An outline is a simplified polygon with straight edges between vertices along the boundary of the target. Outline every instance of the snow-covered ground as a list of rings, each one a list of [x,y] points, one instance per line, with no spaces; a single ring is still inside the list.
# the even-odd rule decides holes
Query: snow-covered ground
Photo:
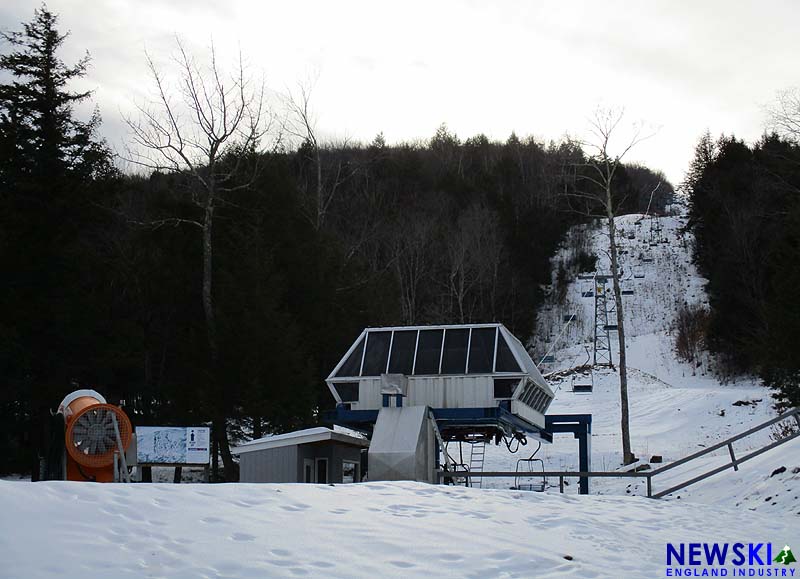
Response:
[[[639,578],[664,576],[666,543],[754,541],[799,544],[798,526],[788,527],[784,519],[679,501],[667,502],[635,497],[600,497],[445,487],[416,483],[368,483],[357,485],[168,485],[107,485],[59,482],[38,483],[0,482],[0,576],[17,578],[138,577],[198,578],[327,577],[512,577]]]
[[[355,485],[103,485],[61,482],[35,483],[0,481],[0,577],[376,577],[464,576],[469,577],[665,577],[666,543],[770,542],[800,548],[800,438],[743,464],[738,472],[725,472],[659,501],[644,498],[644,480],[593,480],[591,496],[578,496],[574,479],[563,496],[555,487],[544,493],[509,491],[513,479],[483,479],[483,489],[404,483],[370,483]],[[703,282],[690,262],[691,237],[681,235],[682,216],[659,218],[665,243],[650,244],[650,220],[628,215],[618,219],[627,287],[635,292],[624,297],[628,340],[632,443],[634,452],[644,463],[656,454],[671,462],[775,416],[770,394],[757,380],[745,378],[723,385],[710,369],[714,362],[707,354],[697,366],[676,360],[672,332],[675,311],[684,303],[704,304]],[[594,471],[620,468],[621,456],[618,376],[612,369],[595,369],[592,394],[573,394],[571,377],[553,383],[558,392],[550,413],[592,413],[592,457]],[[581,297],[582,282],[576,279],[567,286],[563,303],[554,297],[541,313],[533,347],[538,353],[553,352],[556,360],[546,371],[559,372],[585,363],[590,345],[594,299]],[[539,455],[552,470],[577,469],[577,441],[559,434],[552,445],[543,445]],[[728,460],[727,450],[653,479],[655,492]],[[512,454],[503,446],[487,447],[485,470],[514,470],[517,459],[530,455],[535,442]],[[586,248],[600,257],[599,271],[608,271],[603,232],[597,229],[575,229],[572,235],[583,236]],[[734,444],[739,455],[768,442],[772,433],[766,431]],[[576,321],[562,332],[564,315],[576,314]],[[565,247],[554,260],[568,261],[571,252]],[[613,357],[618,360],[618,344],[613,343]]]

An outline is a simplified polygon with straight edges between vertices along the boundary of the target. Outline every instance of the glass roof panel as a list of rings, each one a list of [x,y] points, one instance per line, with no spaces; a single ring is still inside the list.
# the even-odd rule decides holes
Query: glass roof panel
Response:
[[[498,339],[497,359],[495,369],[496,372],[521,372],[519,365],[514,357],[512,352],[501,332]]]
[[[470,345],[468,373],[473,374],[479,373],[480,374],[492,373],[493,369],[496,328],[473,328],[471,336]]]
[[[359,374],[364,345],[364,338],[362,338],[356,347],[336,374],[336,377],[357,377]]]
[[[364,359],[362,371],[362,376],[378,376],[385,373],[389,354],[389,348],[392,331],[370,331],[367,335],[366,353]]]
[[[445,335],[441,372],[443,374],[466,374],[467,351],[469,336],[469,329],[447,329]]]
[[[444,331],[440,329],[435,330],[421,330],[419,337],[414,374],[419,375],[438,374],[443,336]]]
[[[389,373],[398,373],[408,375],[412,373],[417,334],[417,330],[411,330],[407,331],[395,331],[392,343],[389,366]]]

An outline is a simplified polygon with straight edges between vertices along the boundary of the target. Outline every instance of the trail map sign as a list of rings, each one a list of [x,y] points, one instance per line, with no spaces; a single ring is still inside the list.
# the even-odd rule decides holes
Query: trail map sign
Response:
[[[139,465],[208,465],[210,458],[210,429],[206,427],[136,427],[137,459]]]

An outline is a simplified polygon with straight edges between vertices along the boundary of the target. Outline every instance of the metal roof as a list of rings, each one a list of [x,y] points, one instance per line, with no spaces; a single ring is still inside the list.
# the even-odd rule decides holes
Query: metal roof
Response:
[[[232,449],[232,454],[241,454],[256,451],[288,446],[307,444],[316,442],[333,441],[363,447],[369,447],[369,441],[362,437],[355,436],[323,427],[317,427],[276,435],[272,435],[250,441]]]

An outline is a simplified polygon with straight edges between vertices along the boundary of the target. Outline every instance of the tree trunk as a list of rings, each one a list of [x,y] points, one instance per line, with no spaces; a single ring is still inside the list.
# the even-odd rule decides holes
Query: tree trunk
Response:
[[[222,457],[224,468],[225,482],[238,482],[238,478],[237,465],[233,460],[227,435],[226,420],[224,416],[217,416],[212,422],[212,427],[219,451]]]
[[[322,179],[321,154],[318,146],[315,141],[316,174],[316,201],[317,205],[316,230],[320,230],[323,224],[325,208],[324,191]]]
[[[218,349],[215,313],[213,305],[212,283],[213,275],[213,250],[212,237],[215,195],[211,191],[206,202],[203,226],[203,266],[202,297],[211,364],[212,389],[220,394],[220,399],[216,403],[224,408],[224,390],[221,385],[218,373]],[[234,474],[235,466],[230,449],[227,433],[226,422],[224,415],[213,418],[213,429],[223,461],[226,481],[231,481]]]
[[[203,265],[202,298],[210,356],[212,361],[212,372],[216,371],[218,355],[215,314],[213,306],[212,285],[213,257],[212,234],[214,210],[214,195],[209,193],[209,198],[205,205],[204,221],[202,230],[203,234]]]
[[[629,412],[625,338],[623,305],[619,280],[619,272],[615,225],[610,186],[608,186],[607,193],[608,230],[610,238],[609,246],[610,250],[612,276],[618,332],[619,346],[619,368],[621,412],[621,425],[623,460],[624,465],[630,464],[635,461],[631,449],[629,419]]]

